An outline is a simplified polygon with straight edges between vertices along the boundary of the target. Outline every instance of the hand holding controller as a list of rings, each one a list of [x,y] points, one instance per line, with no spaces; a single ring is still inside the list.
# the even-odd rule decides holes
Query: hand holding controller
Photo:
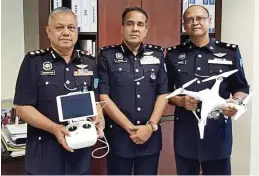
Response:
[[[70,132],[70,136],[65,136],[66,142],[69,147],[73,149],[78,149],[93,146],[97,141],[97,132],[95,127],[93,123],[88,121],[81,121],[73,123],[72,123],[67,126],[66,127],[69,132]]]

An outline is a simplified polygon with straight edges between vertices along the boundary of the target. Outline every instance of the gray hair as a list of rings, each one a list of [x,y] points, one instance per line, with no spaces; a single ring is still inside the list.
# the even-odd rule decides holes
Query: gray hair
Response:
[[[75,14],[70,8],[64,7],[58,7],[56,8],[52,11],[51,12],[48,17],[48,23],[49,25],[51,21],[56,14],[61,13],[70,13],[74,15],[75,17],[76,18],[77,18]]]

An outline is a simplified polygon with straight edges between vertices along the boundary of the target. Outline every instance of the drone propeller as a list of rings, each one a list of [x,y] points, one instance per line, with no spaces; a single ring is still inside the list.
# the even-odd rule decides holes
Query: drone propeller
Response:
[[[185,88],[189,86],[195,82],[195,80],[196,82],[198,78],[196,78],[192,80],[184,84],[183,84],[182,88]]]
[[[196,78],[184,84],[183,85],[183,86],[177,89],[166,97],[166,99],[168,99],[174,96],[181,94],[181,93],[184,89],[185,88],[192,84],[193,83],[198,79]]]
[[[229,76],[238,71],[237,69],[234,70],[226,72],[223,73],[218,75],[212,76],[206,79],[202,80],[202,82],[205,82],[215,79],[222,77],[226,77],[225,78]]]

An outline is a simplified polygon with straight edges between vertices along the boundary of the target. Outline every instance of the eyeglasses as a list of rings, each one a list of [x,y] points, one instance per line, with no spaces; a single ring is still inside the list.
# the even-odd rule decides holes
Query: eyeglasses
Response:
[[[195,19],[196,19],[197,22],[200,23],[204,21],[210,17],[199,16],[195,16],[197,17],[193,17],[185,18],[184,21],[185,23],[190,24],[194,23]]]

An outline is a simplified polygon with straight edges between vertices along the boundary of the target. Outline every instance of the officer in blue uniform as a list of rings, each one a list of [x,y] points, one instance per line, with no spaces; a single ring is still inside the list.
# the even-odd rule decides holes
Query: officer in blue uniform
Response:
[[[108,174],[115,175],[147,174],[152,175],[157,174],[158,162],[162,143],[161,128],[158,124],[167,103],[165,97],[168,92],[167,81],[167,76],[165,70],[164,63],[163,48],[159,46],[142,44],[147,32],[147,23],[148,17],[146,13],[143,9],[136,7],[131,7],[124,10],[122,17],[122,25],[121,30],[123,39],[123,43],[119,45],[105,47],[101,49],[100,58],[98,65],[98,71],[100,80],[99,85],[100,100],[108,102],[104,108],[106,115],[106,133],[107,139],[110,145],[110,152],[107,158]]]
[[[90,168],[91,153],[88,148],[73,150],[67,146],[64,136],[69,135],[69,131],[65,129],[65,123],[60,123],[58,119],[58,114],[56,100],[56,96],[66,94],[77,91],[92,90],[96,92],[98,80],[96,66],[94,57],[87,55],[82,51],[73,49],[78,35],[76,17],[74,13],[68,8],[62,7],[56,9],[50,14],[47,28],[47,32],[50,39],[51,47],[47,49],[43,49],[31,52],[26,55],[21,66],[17,81],[14,100],[16,106],[17,114],[28,123],[25,163],[27,174],[40,175],[45,175],[49,174],[53,175],[76,174],[89,174]]]
[[[168,77],[169,93],[180,87],[185,83],[195,78],[199,79],[194,83],[185,89],[197,92],[207,88],[211,88],[216,81],[202,82],[200,81],[211,76],[220,74],[231,70],[238,69],[238,72],[223,80],[220,86],[219,94],[222,98],[227,99],[232,95],[231,101],[238,104],[247,96],[249,89],[244,73],[240,53],[237,45],[220,42],[214,39],[209,37],[208,30],[210,24],[209,13],[204,7],[196,5],[188,8],[184,14],[184,27],[190,38],[188,42],[173,47],[167,48],[166,63],[168,72]],[[232,147],[232,125],[231,118],[237,111],[231,108],[222,108],[222,113],[215,111],[210,116],[205,127],[204,135],[204,139],[200,139],[197,120],[192,112],[194,109],[200,118],[201,103],[189,96],[174,96],[168,102],[176,106],[175,111],[174,144],[177,172],[179,174],[199,174],[201,168],[204,175],[220,175],[231,174],[230,158]],[[224,115],[229,117],[227,120]]]

